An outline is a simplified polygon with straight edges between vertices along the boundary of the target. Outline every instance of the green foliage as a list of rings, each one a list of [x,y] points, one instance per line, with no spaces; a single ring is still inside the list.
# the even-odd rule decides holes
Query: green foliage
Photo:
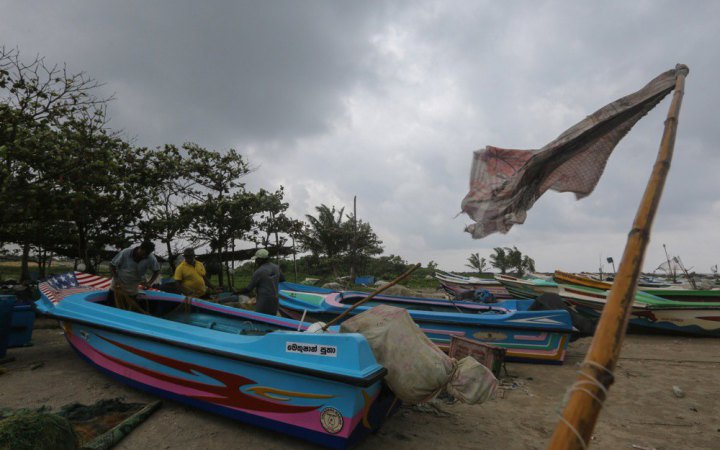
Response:
[[[308,222],[298,237],[301,249],[310,252],[318,270],[325,271],[330,270],[336,274],[340,271],[366,270],[372,256],[382,253],[382,243],[372,229],[369,223],[358,220],[352,215],[344,215],[344,208],[338,209],[322,204],[316,207],[317,217],[309,215],[306,216]]]
[[[468,259],[469,264],[466,264],[466,266],[477,271],[479,273],[484,273],[487,262],[485,258],[479,256],[479,253],[473,253]]]
[[[500,270],[502,274],[506,273],[508,269],[515,269],[515,273],[519,276],[523,275],[527,272],[535,271],[535,261],[527,255],[523,255],[514,245],[512,248],[508,247],[498,247],[494,249],[495,253],[490,256],[490,264],[494,267]]]

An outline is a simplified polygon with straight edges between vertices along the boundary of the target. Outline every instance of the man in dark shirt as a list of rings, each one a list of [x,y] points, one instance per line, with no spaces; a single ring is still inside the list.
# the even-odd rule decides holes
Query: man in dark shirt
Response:
[[[256,312],[272,315],[277,314],[279,300],[278,297],[278,283],[286,280],[284,276],[277,265],[270,262],[269,257],[269,252],[265,249],[259,249],[255,254],[254,259],[258,267],[255,271],[249,284],[243,289],[239,291],[240,294],[247,295],[254,289],[256,290]]]

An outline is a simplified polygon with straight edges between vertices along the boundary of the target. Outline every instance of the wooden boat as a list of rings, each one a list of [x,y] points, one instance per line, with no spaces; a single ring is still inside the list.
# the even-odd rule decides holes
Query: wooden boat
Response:
[[[553,276],[554,280],[558,283],[576,285],[594,288],[604,290],[608,290],[612,287],[612,283],[607,282],[584,276],[556,270]]]
[[[106,374],[133,387],[186,404],[333,448],[344,448],[355,443],[378,428],[398,403],[383,381],[387,369],[377,363],[365,338],[355,333],[302,333],[310,324],[238,309],[160,291],[145,291],[137,304],[149,314],[116,308],[107,301],[109,279],[79,273],[54,276],[39,285],[43,297],[35,304],[40,311],[61,321],[67,340],[80,356]]]
[[[469,277],[439,270],[435,270],[435,278],[442,282],[446,282],[457,285],[468,285],[474,288],[478,288],[484,286],[500,286],[500,283],[491,278]]]
[[[460,296],[469,291],[477,291],[484,290],[489,292],[497,299],[509,299],[514,298],[502,284],[492,285],[478,285],[456,284],[446,281],[439,280],[442,289],[447,293],[454,298]]]
[[[639,290],[632,305],[629,324],[637,329],[647,329],[684,334],[706,336],[720,336],[720,302],[709,302],[701,304],[684,301],[678,301],[661,298]],[[598,319],[605,305],[610,291],[581,286],[558,284],[560,296],[575,307],[578,312],[591,318]]]
[[[529,311],[532,300],[506,300],[493,304],[407,297],[378,295],[370,301],[354,309],[350,315],[357,314],[379,304],[386,304],[407,309],[411,317],[434,343],[445,350],[449,348],[453,336],[457,336],[474,339],[507,349],[507,359],[515,361],[561,363],[564,359],[568,342],[574,330],[569,313],[565,310]],[[354,292],[303,292],[280,289],[280,305],[282,313],[294,317],[301,317],[305,314],[324,321],[329,321],[346,311],[354,304],[365,298],[366,293]]]
[[[641,291],[664,299],[680,302],[700,303],[704,304],[713,303],[720,305],[720,290],[696,290],[676,288],[657,288],[641,287]],[[559,283],[570,284],[604,290],[608,290],[612,287],[611,283],[604,282],[579,275],[576,275],[556,270],[553,278]]]
[[[708,290],[678,289],[644,288],[643,292],[650,294],[669,300],[692,303],[700,303],[704,304],[709,303],[716,303],[720,304],[720,290],[716,289]]]
[[[554,281],[537,278],[519,278],[503,274],[499,274],[494,276],[510,293],[518,298],[535,298],[545,293],[557,293],[558,291],[557,285]]]

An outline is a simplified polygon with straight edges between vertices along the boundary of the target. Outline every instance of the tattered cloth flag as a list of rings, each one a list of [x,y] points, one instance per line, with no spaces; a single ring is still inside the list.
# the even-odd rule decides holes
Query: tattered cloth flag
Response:
[[[585,197],[593,191],[605,167],[611,152],[632,127],[670,92],[674,89],[679,71],[687,71],[687,66],[679,66],[658,76],[638,91],[613,102],[597,111],[563,133],[556,139],[539,150],[523,150],[505,149],[489,146],[474,153],[469,192],[462,201],[462,211],[468,214],[476,223],[465,228],[476,240],[496,232],[507,233],[514,224],[520,224],[525,221],[527,212],[538,198],[549,189],[561,192],[575,192],[577,200]]]

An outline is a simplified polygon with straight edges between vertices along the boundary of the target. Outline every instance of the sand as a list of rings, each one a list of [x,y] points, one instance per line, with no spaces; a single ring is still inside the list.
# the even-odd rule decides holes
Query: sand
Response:
[[[720,443],[720,343],[717,339],[648,335],[628,335],[610,394],[595,430],[591,449],[719,449]],[[387,421],[381,430],[367,439],[357,448],[426,449],[541,449],[546,447],[557,421],[557,412],[589,345],[590,338],[584,338],[570,344],[565,364],[560,366],[509,363],[506,368],[510,376],[503,379],[502,396],[480,405],[447,404],[441,401],[437,405],[447,415],[442,417],[432,412],[405,407]],[[8,350],[8,356],[16,359],[3,365],[6,372],[0,376],[0,407],[16,408],[50,406],[54,409],[73,402],[89,404],[101,399],[121,397],[130,402],[150,402],[156,398],[120,384],[96,371],[77,356],[50,319],[39,319],[33,335],[33,346]],[[118,445],[116,449],[216,449],[239,448],[277,449],[310,449],[316,447],[305,442],[165,400],[160,409]],[[675,385],[680,390],[681,398],[672,390]]]

